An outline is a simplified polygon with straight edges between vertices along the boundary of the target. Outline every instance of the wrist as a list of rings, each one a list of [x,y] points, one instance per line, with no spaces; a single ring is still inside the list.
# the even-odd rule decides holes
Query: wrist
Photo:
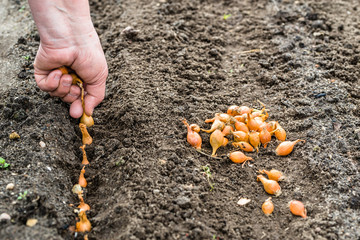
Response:
[[[65,48],[70,46],[83,45],[81,41],[90,36],[96,34],[96,33],[91,20],[88,0],[52,0],[54,1],[47,0],[43,1],[33,0],[29,0],[29,3],[33,17],[39,32],[41,43],[44,47],[50,47],[54,45],[58,48]]]

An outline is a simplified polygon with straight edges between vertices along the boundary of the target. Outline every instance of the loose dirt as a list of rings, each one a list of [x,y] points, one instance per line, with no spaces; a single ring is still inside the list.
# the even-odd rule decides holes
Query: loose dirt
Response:
[[[214,1],[208,0],[108,1],[90,2],[93,20],[103,45],[109,65],[106,100],[94,111],[95,126],[89,131],[95,140],[87,150],[90,166],[86,172],[88,185],[85,197],[92,208],[88,216],[93,226],[88,239],[358,239],[360,235],[360,195],[359,166],[360,114],[359,59],[360,7],[357,1],[291,0],[251,1],[232,0]],[[17,42],[10,41],[7,49],[1,57],[17,68],[16,76],[12,71],[2,71],[1,84],[7,79],[15,79],[9,87],[0,87],[0,156],[12,165],[8,170],[0,170],[0,213],[8,213],[12,219],[0,221],[0,239],[75,239],[68,228],[75,225],[76,216],[69,204],[77,204],[76,196],[70,191],[77,181],[82,157],[80,148],[81,136],[76,120],[68,116],[68,105],[39,90],[34,81],[32,64],[39,44],[39,37],[33,24],[28,31],[17,31]],[[277,120],[287,131],[289,140],[306,139],[307,143],[296,145],[293,153],[286,157],[277,157],[274,152],[277,145],[274,141],[258,154],[248,154],[256,160],[244,168],[226,159],[212,159],[196,152],[186,143],[186,129],[181,121],[184,118],[205,128],[210,126],[202,121],[217,112],[225,112],[228,106],[235,104],[259,107],[258,98],[268,106],[270,119]],[[272,199],[276,209],[269,218],[261,212],[261,204],[269,197],[256,179],[257,170],[274,168],[284,172],[288,179],[281,183],[282,195]],[[308,219],[292,216],[286,204],[293,199],[301,200],[306,206]],[[10,19],[24,5],[23,15],[30,12],[24,1],[2,1],[3,6],[13,8],[8,13]],[[202,167],[208,165],[215,188],[211,191]],[[201,134],[204,138],[203,150],[208,153],[211,149],[207,134]],[[7,136],[14,130],[22,137],[14,142]],[[26,227],[26,221],[31,218],[39,220],[34,227]],[[242,197],[252,201],[243,207],[236,203]],[[121,32],[128,26],[138,30],[138,34]],[[218,155],[225,155],[232,147],[218,149]],[[17,200],[18,195],[28,190],[27,199]],[[14,190],[5,190],[8,183],[15,183]],[[232,14],[225,21],[224,14]],[[45,142],[45,147],[40,146],[39,141]]]

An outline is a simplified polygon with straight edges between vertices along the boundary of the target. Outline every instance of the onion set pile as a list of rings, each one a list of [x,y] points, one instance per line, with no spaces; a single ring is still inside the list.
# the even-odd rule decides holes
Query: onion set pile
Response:
[[[278,156],[288,156],[293,150],[295,145],[299,142],[305,142],[305,140],[298,139],[294,141],[286,141],[287,134],[284,128],[280,125],[278,121],[268,121],[269,115],[264,104],[258,101],[262,105],[262,109],[256,109],[245,106],[241,106],[233,105],[228,108],[226,113],[215,113],[214,117],[205,120],[205,123],[211,123],[211,127],[207,129],[200,128],[197,124],[190,124],[184,119],[182,121],[187,128],[187,142],[198,151],[206,155],[202,150],[202,138],[199,132],[204,132],[210,134],[209,141],[212,148],[211,157],[216,158],[216,153],[219,148],[227,146],[230,142],[235,149],[230,152],[227,156],[233,163],[242,163],[242,168],[246,164],[244,163],[255,160],[244,153],[255,152],[259,152],[262,146],[265,150],[271,142],[272,138],[276,138],[280,142],[276,148],[275,153]],[[275,169],[269,171],[265,170],[259,170],[259,174],[256,179],[263,184],[264,189],[267,193],[276,197],[281,194],[281,188],[278,182],[284,179],[283,173]],[[292,200],[290,206],[290,210],[293,214],[306,218],[306,211],[304,206],[300,201]],[[270,215],[274,209],[274,205],[270,197],[262,204],[262,209],[265,215]]]
[[[94,121],[92,117],[85,114],[84,93],[84,89],[82,80],[70,69],[66,67],[60,67],[59,70],[64,74],[70,74],[73,80],[72,84],[79,86],[81,90],[81,98],[83,110],[83,114],[80,120],[79,127],[82,134],[82,146],[80,146],[82,153],[83,158],[82,159],[82,168],[80,172],[78,183],[74,185],[72,190],[74,194],[77,194],[79,200],[79,204],[76,211],[78,214],[79,221],[77,223],[76,221],[75,232],[80,232],[85,233],[91,231],[91,224],[87,217],[86,212],[90,210],[90,206],[84,202],[83,189],[87,187],[87,182],[85,176],[85,167],[89,165],[89,161],[88,161],[85,149],[87,145],[91,145],[93,140],[86,128],[94,125]],[[88,239],[87,235],[85,235],[84,239]]]
[[[243,163],[243,165],[248,161],[254,160],[250,157],[246,156],[243,152],[259,152],[261,145],[265,148],[269,145],[273,137],[274,137],[281,142],[275,150],[276,155],[281,156],[288,156],[293,150],[295,144],[301,141],[305,142],[305,140],[285,141],[287,135],[285,130],[279,123],[278,121],[266,121],[269,116],[264,104],[259,101],[263,108],[260,110],[243,106],[234,105],[229,107],[226,113],[215,113],[214,117],[210,119],[206,119],[204,123],[212,123],[210,129],[202,129],[198,124],[188,124],[185,118],[183,122],[187,128],[187,140],[189,144],[199,151],[201,151],[202,139],[200,135],[200,131],[210,134],[210,144],[212,148],[212,152],[211,156],[215,157],[218,149],[227,145],[230,143],[237,149],[228,154],[229,159],[236,163]]]

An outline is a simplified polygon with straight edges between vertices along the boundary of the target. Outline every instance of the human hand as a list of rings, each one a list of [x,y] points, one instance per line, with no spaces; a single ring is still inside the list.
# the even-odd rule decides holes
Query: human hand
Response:
[[[35,79],[40,89],[47,92],[52,96],[60,97],[65,102],[71,103],[70,111],[70,115],[75,118],[79,118],[83,113],[82,103],[80,97],[80,88],[75,85],[71,85],[72,79],[69,74],[62,74],[60,70],[54,70],[61,66],[67,66],[74,70],[83,81],[86,94],[84,99],[85,105],[85,114],[91,116],[95,107],[104,99],[105,91],[105,84],[108,73],[108,69],[105,57],[97,34],[93,26],[88,9],[88,5],[87,1],[74,1],[66,2],[66,0],[44,1],[35,1],[29,1],[40,35],[40,45],[35,60],[34,67]],[[45,9],[43,4],[47,4]]]

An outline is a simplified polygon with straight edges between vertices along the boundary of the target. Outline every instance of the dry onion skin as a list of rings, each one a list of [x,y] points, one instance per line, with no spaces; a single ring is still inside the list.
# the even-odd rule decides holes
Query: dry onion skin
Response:
[[[83,193],[81,186],[79,184],[75,184],[72,189],[72,191],[74,194],[78,194],[78,195]]]
[[[20,139],[20,135],[18,133],[14,132],[13,132],[9,135],[9,139],[13,140],[18,139]]]

